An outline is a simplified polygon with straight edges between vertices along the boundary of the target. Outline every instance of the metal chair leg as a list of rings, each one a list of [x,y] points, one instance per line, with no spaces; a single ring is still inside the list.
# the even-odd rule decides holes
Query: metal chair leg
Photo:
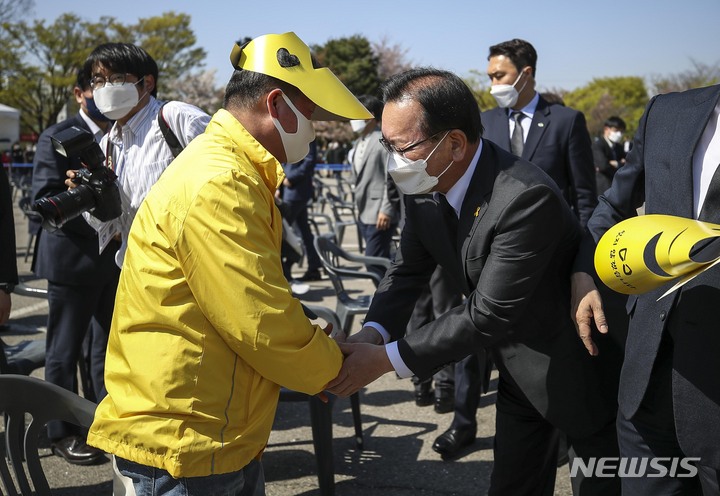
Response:
[[[362,451],[364,448],[364,443],[361,414],[360,409],[359,393],[357,392],[350,396],[351,407],[353,420],[355,431],[355,439],[358,450]]]
[[[311,397],[309,400],[313,438],[313,443],[316,456],[318,471],[318,481],[321,496],[334,496],[335,492],[334,477],[334,467],[332,439],[332,400],[327,403],[323,403],[318,397]]]

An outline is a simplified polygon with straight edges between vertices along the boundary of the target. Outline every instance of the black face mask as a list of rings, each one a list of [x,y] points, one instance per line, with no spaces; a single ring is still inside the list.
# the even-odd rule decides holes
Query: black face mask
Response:
[[[111,121],[105,115],[100,112],[95,103],[93,98],[89,98],[84,96],[85,101],[88,115],[95,121],[106,122]]]

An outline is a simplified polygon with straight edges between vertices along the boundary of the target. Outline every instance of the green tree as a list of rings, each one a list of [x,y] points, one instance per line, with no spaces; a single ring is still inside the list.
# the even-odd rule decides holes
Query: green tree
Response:
[[[377,96],[380,82],[378,74],[379,59],[372,49],[370,42],[365,38],[359,35],[349,37],[329,40],[325,45],[318,45],[311,47],[320,64],[328,68],[356,95],[368,94]]]
[[[203,48],[195,47],[197,40],[195,35],[190,26],[191,20],[189,15],[170,11],[158,16],[141,19],[129,29],[136,35],[132,42],[144,48],[153,58],[157,62],[159,71],[158,94],[161,95],[176,82],[194,72],[199,74],[207,54]],[[208,88],[209,93],[215,88]]]
[[[2,37],[7,43],[1,66],[3,84],[0,90],[0,100],[21,110],[21,128],[38,134],[56,120],[58,114],[72,94],[72,87],[78,69],[94,46],[116,33],[117,23],[111,18],[104,19],[102,27],[83,21],[74,14],[63,14],[50,24],[37,20],[31,23],[23,21],[2,23]]]
[[[330,40],[323,45],[313,45],[311,49],[318,62],[323,66],[329,68],[348,88],[356,96],[367,94],[379,97],[379,90],[380,78],[378,74],[380,59],[367,39],[359,35],[349,37]],[[349,125],[343,122],[332,121],[314,123],[321,150],[329,141],[336,140],[342,143],[349,143],[354,137]]]
[[[202,48],[193,48],[196,38],[189,25],[191,20],[188,15],[169,12],[162,15],[139,20],[135,25],[123,25],[111,17],[101,17],[98,22],[89,22],[73,14],[63,14],[50,24],[44,21],[24,22],[3,22],[0,26],[0,41],[5,49],[0,54],[0,101],[21,110],[21,129],[25,132],[39,133],[56,121],[60,111],[68,102],[73,110],[75,104],[71,96],[77,71],[89,54],[97,45],[111,41],[121,40],[141,46],[151,54],[158,64],[161,76],[158,91],[162,95],[162,88],[172,88],[173,82],[189,75],[192,70],[201,67],[206,53]],[[215,92],[216,88],[208,88],[208,93]]]
[[[635,131],[639,120],[648,101],[648,92],[642,78],[629,76],[627,77],[595,78],[587,85],[568,92],[564,93],[563,98],[568,106],[583,112],[586,118],[589,131],[592,137],[602,134],[603,122],[612,115],[620,116],[627,124],[627,135],[631,136]]]
[[[468,85],[475,97],[479,105],[481,111],[486,111],[491,109],[497,107],[497,103],[490,93],[490,84],[487,75],[477,70],[471,70],[468,77],[464,78],[464,82]]]

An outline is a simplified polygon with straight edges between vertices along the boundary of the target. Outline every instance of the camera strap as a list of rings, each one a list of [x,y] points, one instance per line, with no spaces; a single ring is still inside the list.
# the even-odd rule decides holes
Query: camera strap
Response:
[[[167,144],[171,151],[174,157],[177,157],[183,149],[183,147],[165,119],[163,115],[163,107],[168,103],[166,102],[162,104],[158,113],[158,124]]]

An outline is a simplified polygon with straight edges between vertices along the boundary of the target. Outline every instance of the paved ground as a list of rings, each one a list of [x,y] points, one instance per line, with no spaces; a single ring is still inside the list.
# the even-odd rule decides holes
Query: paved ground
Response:
[[[360,393],[365,447],[363,451],[356,450],[349,400],[339,398],[334,406],[334,455],[336,494],[342,496],[380,495],[387,496],[478,495],[487,491],[492,464],[492,439],[494,428],[494,389],[483,398],[478,414],[479,426],[478,439],[462,458],[453,462],[443,462],[431,448],[433,440],[448,427],[452,414],[438,415],[430,407],[420,408],[414,405],[411,381],[398,379],[392,374],[387,374]],[[279,404],[274,428],[263,461],[266,477],[267,496],[319,495],[307,403],[287,403]],[[46,447],[43,462],[54,490],[54,494],[71,496],[110,495],[112,491],[110,463],[93,467],[77,467],[51,455]],[[40,299],[14,296],[10,324],[0,328],[0,337],[11,343],[23,339],[44,339],[44,328],[47,315],[47,303]],[[43,287],[46,281],[34,279],[24,258],[27,239],[26,221],[17,207],[15,211],[19,266],[22,279],[34,286]],[[310,283],[311,290],[302,297],[305,301],[334,308],[334,294],[328,280]],[[567,466],[558,469],[557,495],[570,495]],[[354,233],[349,230],[343,245],[348,251],[358,251]],[[367,292],[372,289],[365,283],[352,287],[359,292]],[[32,374],[43,377],[41,369]]]

